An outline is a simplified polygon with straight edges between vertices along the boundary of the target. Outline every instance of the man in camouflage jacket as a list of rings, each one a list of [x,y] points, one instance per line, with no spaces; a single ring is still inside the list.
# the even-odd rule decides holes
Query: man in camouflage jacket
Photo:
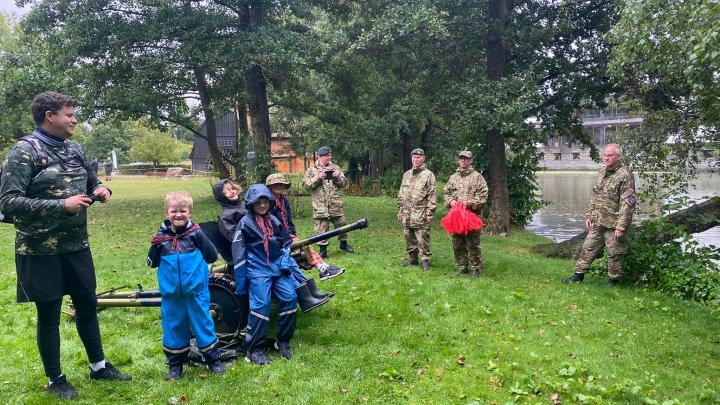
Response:
[[[425,165],[425,150],[417,148],[411,152],[412,168],[404,173],[397,200],[398,208],[397,218],[402,222],[408,258],[402,261],[403,266],[420,264],[426,272],[429,268],[429,260],[432,255],[430,248],[430,227],[437,205],[437,194],[435,176]],[[418,263],[418,252],[420,261]]]
[[[465,203],[468,209],[479,216],[483,204],[487,201],[488,195],[487,183],[481,174],[474,169],[471,151],[465,150],[458,154],[459,169],[449,179],[444,189],[444,200],[446,207],[450,208],[459,202]],[[483,263],[483,258],[480,246],[480,231],[474,231],[464,235],[453,234],[452,238],[455,260],[459,275],[468,274],[468,261],[473,276],[479,276]]]
[[[319,157],[314,166],[307,168],[303,178],[303,186],[311,192],[313,209],[314,227],[315,234],[319,234],[330,230],[330,222],[336,228],[344,226],[346,222],[344,213],[343,202],[340,196],[339,189],[346,186],[347,181],[339,166],[331,162],[331,151],[329,147],[323,146],[317,152]],[[352,254],[355,250],[347,243],[347,234],[339,234],[340,248]],[[320,247],[320,254],[321,258],[327,258],[327,246],[329,241],[317,242]]]
[[[575,267],[575,273],[570,277],[563,279],[563,283],[582,282],[585,274],[593,261],[602,251],[604,246],[607,250],[608,264],[608,285],[617,285],[623,274],[623,259],[628,247],[627,228],[631,225],[632,217],[637,202],[634,185],[634,175],[621,163],[621,148],[615,144],[608,144],[605,149],[603,155],[603,161],[605,168],[598,173],[590,201],[585,221],[588,232]]]
[[[73,134],[77,121],[75,117],[75,99],[52,91],[36,95],[31,106],[37,127],[30,136],[21,139],[12,148],[3,164],[0,188],[0,211],[13,220],[16,233],[15,240],[18,302],[34,302],[37,310],[37,343],[49,382],[48,391],[64,399],[76,398],[77,394],[61,372],[59,321],[63,295],[70,295],[75,307],[77,328],[90,362],[90,379],[130,380],[129,376],[122,373],[105,360],[96,313],[97,303],[95,294],[96,282],[92,258],[89,248],[86,210],[95,199],[106,203],[111,197],[111,191],[104,187],[86,162],[80,147],[68,140]]]

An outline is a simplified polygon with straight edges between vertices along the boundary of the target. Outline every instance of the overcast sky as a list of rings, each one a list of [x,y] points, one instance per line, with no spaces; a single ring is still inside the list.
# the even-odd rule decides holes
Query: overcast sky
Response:
[[[8,13],[13,12],[19,15],[23,14],[24,12],[23,10],[18,8],[15,4],[15,0],[0,0],[0,11]]]

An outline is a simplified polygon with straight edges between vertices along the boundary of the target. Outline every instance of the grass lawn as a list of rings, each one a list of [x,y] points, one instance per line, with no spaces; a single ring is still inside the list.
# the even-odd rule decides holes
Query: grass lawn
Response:
[[[341,253],[335,240],[330,244],[330,262],[348,268],[344,276],[319,284],[338,293],[332,301],[316,311],[299,315],[292,361],[285,361],[273,354],[273,364],[267,367],[250,366],[241,361],[229,367],[225,376],[217,377],[200,368],[186,368],[186,377],[175,383],[164,382],[165,367],[162,351],[159,308],[112,308],[99,314],[107,358],[135,378],[132,383],[98,383],[89,381],[87,360],[72,322],[64,317],[61,322],[63,370],[80,394],[79,403],[163,404],[173,397],[191,403],[276,403],[299,404],[376,403],[643,403],[720,403],[720,312],[692,302],[681,301],[632,286],[606,287],[604,278],[592,277],[583,284],[566,286],[558,281],[572,272],[572,261],[547,259],[529,253],[529,248],[545,239],[519,229],[507,238],[485,237],[481,240],[487,266],[479,278],[455,277],[450,240],[437,223],[433,230],[431,272],[398,266],[405,252],[401,229],[395,218],[394,198],[345,198],[348,222],[366,216],[370,228],[352,233],[348,239],[358,253]],[[166,191],[185,190],[195,196],[195,222],[215,219],[220,210],[211,197],[210,180],[116,179],[109,183],[115,193],[111,202],[90,207],[89,225],[99,290],[122,285],[156,288],[155,272],[144,264],[149,242],[163,217],[163,199]],[[52,398],[42,389],[46,382],[35,343],[35,310],[32,304],[15,304],[14,231],[9,225],[0,226],[0,241],[4,247],[0,256],[0,300],[4,310],[0,315],[0,398],[6,403],[49,403]],[[301,236],[312,234],[309,197],[300,197],[297,222]]]

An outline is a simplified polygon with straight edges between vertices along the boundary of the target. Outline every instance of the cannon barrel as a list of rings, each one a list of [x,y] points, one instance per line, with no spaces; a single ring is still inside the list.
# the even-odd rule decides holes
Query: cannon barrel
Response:
[[[367,219],[363,218],[350,224],[345,225],[339,228],[334,229],[330,231],[313,236],[307,239],[301,240],[296,242],[291,245],[291,250],[295,250],[318,242],[327,240],[340,234],[349,232],[360,229],[366,228],[368,225]]]

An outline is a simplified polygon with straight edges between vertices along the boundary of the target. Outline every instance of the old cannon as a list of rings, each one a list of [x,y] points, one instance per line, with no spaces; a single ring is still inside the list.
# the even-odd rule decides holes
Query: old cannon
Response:
[[[242,341],[240,337],[247,322],[248,302],[235,295],[235,281],[232,274],[224,273],[214,273],[209,271],[210,313],[215,325],[215,329],[219,339],[224,343],[226,347],[239,345]],[[162,301],[159,290],[144,290],[142,286],[138,284],[136,290],[132,291],[122,290],[126,287],[113,288],[97,294],[98,310],[114,307],[160,307]],[[344,226],[291,244],[292,256],[298,260],[302,260],[302,248],[317,242],[327,240],[340,234],[366,228],[368,224],[365,218]],[[219,231],[217,222],[207,222],[199,224],[218,251],[222,258],[228,263],[232,263],[230,244]],[[229,269],[233,266],[221,266]],[[72,316],[72,305],[70,304],[71,314]]]

